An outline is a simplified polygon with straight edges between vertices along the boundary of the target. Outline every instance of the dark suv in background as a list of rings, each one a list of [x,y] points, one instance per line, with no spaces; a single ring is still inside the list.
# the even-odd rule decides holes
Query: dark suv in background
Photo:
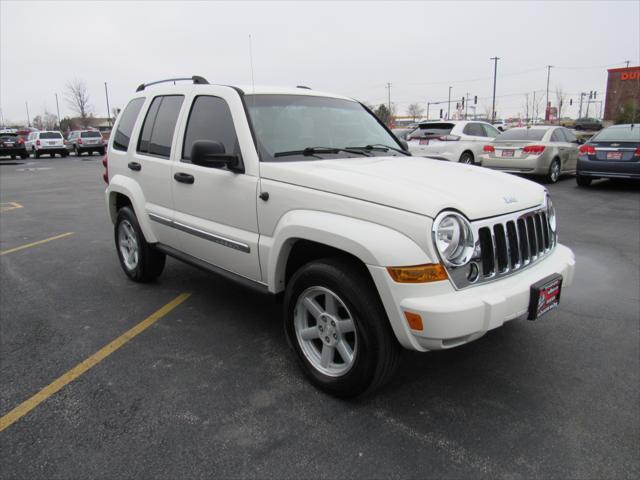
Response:
[[[0,133],[0,156],[9,156],[14,160],[18,155],[23,159],[27,159],[28,155],[24,140],[18,133]]]
[[[611,178],[640,179],[640,124],[623,124],[609,127],[596,134],[586,143],[580,147],[577,165],[576,180],[579,186],[589,186],[594,178]]]

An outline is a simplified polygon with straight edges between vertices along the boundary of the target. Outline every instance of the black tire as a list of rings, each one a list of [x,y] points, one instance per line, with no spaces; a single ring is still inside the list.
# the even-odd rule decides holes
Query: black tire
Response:
[[[576,182],[579,187],[587,187],[591,185],[593,178],[585,176],[581,176],[580,174],[576,175]]]
[[[78,157],[80,156],[80,152],[75,144],[73,147],[73,151],[76,156]]]
[[[35,151],[35,158],[39,159],[41,155],[39,151]]]
[[[66,151],[62,153],[61,152],[61,156],[64,158],[68,157],[68,152]]]
[[[328,258],[305,264],[293,275],[286,288],[284,304],[284,319],[287,338],[295,353],[304,373],[315,386],[328,393],[337,397],[348,398],[372,392],[380,387],[390,379],[398,364],[400,349],[378,294],[372,281],[364,267],[345,259],[335,258]],[[331,376],[322,372],[311,363],[303,351],[301,343],[296,334],[296,305],[300,297],[312,287],[327,289],[337,295],[353,318],[357,346],[354,350],[354,358],[350,368],[341,375]],[[317,339],[323,349],[322,340]]]
[[[27,156],[29,156],[27,152],[26,151],[20,154],[20,155],[22,159],[25,159],[29,157]]]
[[[166,255],[154,248],[151,244],[147,243],[141,230],[136,216],[132,208],[127,206],[120,209],[118,212],[114,230],[114,236],[117,254],[122,268],[127,276],[133,281],[143,283],[149,282],[157,278],[162,272],[164,268],[166,260]],[[126,262],[119,243],[119,231],[127,223],[132,229],[134,236],[133,241],[137,249],[137,260],[133,266]]]
[[[16,159],[16,156],[15,155],[11,155],[11,159],[14,160]]]
[[[463,152],[459,160],[459,163],[469,164],[473,165],[475,163],[474,160],[473,154],[470,152],[467,151]]]
[[[561,173],[561,164],[559,159],[555,158],[550,164],[548,172],[545,177],[545,182],[551,184],[556,183],[560,179]]]
[[[105,154],[105,148],[102,148],[98,151],[99,155],[104,156]]]

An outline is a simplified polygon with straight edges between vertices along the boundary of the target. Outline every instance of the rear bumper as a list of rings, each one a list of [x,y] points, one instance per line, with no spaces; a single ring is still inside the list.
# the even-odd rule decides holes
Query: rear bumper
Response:
[[[577,166],[577,174],[581,176],[586,176],[600,178],[619,178],[640,179],[640,161],[606,161],[590,160],[579,156]]]
[[[544,155],[536,157],[524,158],[515,158],[505,157],[507,158],[493,157],[482,153],[479,158],[480,162],[483,167],[513,173],[523,173],[539,175],[547,174],[550,166],[550,160]]]
[[[19,147],[18,146],[12,147],[0,147],[0,156],[13,155],[17,155],[26,153],[26,147],[23,145]]]
[[[563,278],[563,288],[570,286],[574,280],[575,258],[571,249],[559,244],[554,251],[538,263],[520,272],[496,281],[458,291],[447,281],[411,286],[394,282],[383,267],[369,267],[397,338],[404,347],[420,351],[434,350],[450,348],[467,343],[482,336],[488,331],[501,326],[508,321],[523,316],[528,312],[531,285],[552,274],[560,274]],[[423,322],[423,331],[417,331],[410,329],[404,316],[404,311],[419,314]]]

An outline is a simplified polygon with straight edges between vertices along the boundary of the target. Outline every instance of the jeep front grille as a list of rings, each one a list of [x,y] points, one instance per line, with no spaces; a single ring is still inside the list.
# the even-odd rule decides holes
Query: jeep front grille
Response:
[[[472,222],[476,243],[472,260],[469,264],[461,267],[446,267],[449,275],[456,288],[463,288],[493,280],[515,273],[535,263],[552,251],[557,242],[556,234],[551,230],[545,207],[538,207],[527,211]]]

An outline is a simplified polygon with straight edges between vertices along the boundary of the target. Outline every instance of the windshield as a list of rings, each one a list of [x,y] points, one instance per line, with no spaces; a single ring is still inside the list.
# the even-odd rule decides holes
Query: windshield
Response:
[[[375,150],[370,154],[401,155],[393,150],[402,148],[388,131],[368,112],[357,102],[341,99],[303,95],[277,95],[247,95],[245,99],[249,115],[261,155],[261,161],[286,161],[306,159],[333,158],[363,158],[358,152],[340,151],[329,151],[328,149],[341,149],[373,145],[390,147],[389,151]],[[300,154],[275,155],[284,152],[298,152],[315,147],[326,147],[324,151],[315,151],[313,156]]]
[[[514,128],[503,132],[500,136],[496,138],[496,141],[541,141],[547,131],[546,129],[524,128]]]
[[[590,143],[599,142],[640,142],[640,125],[634,125],[633,128],[631,126],[619,127],[613,127],[603,130],[594,136],[590,141]]]

